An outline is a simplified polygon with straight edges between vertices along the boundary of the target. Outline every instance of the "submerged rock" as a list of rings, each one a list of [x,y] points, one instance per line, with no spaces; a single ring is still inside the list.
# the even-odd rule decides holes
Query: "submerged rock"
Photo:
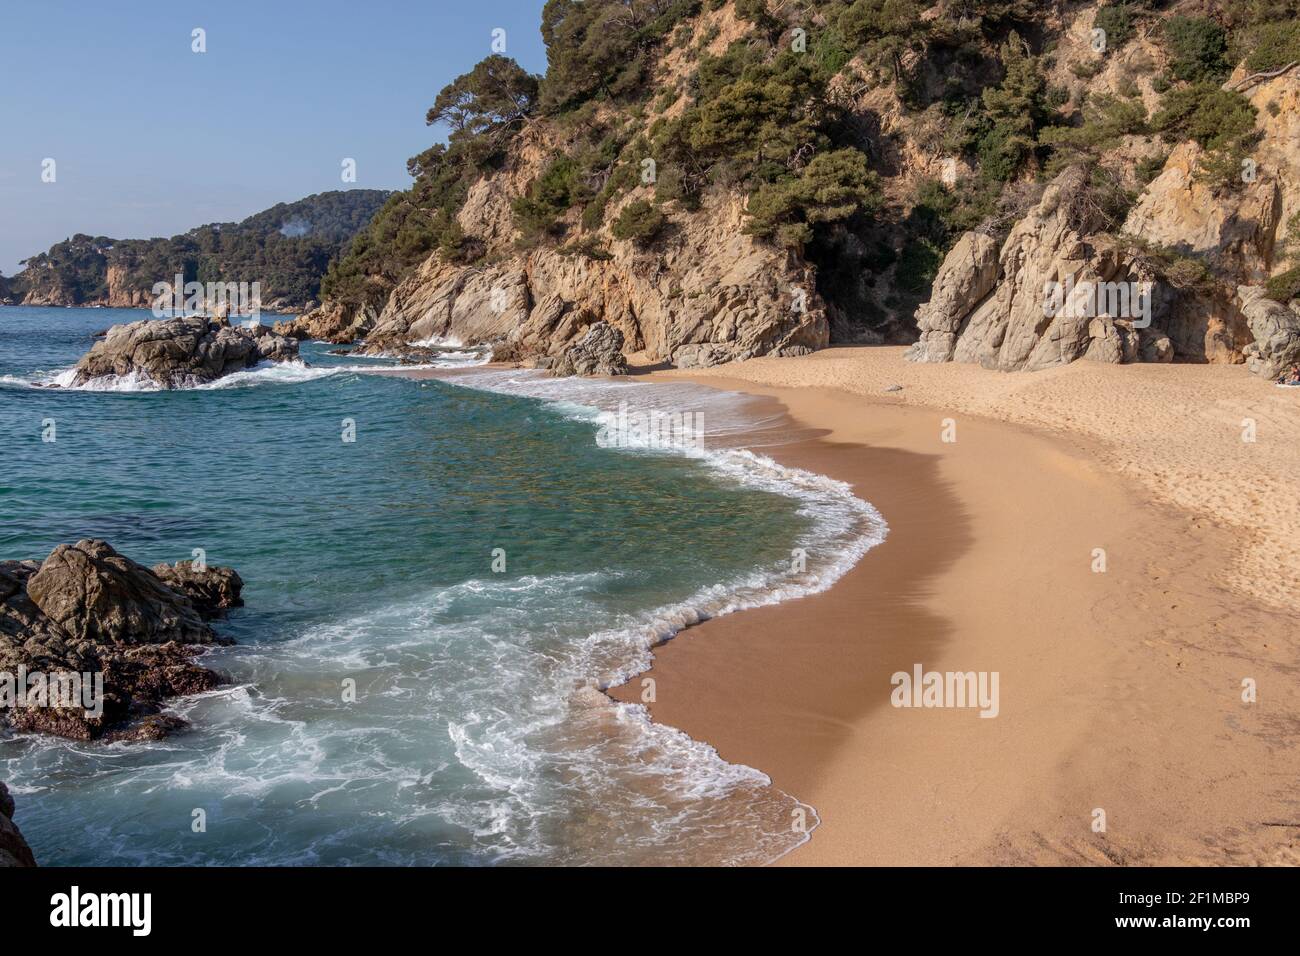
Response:
[[[104,541],[88,539],[56,547],[44,561],[0,561],[0,672],[11,698],[0,695],[0,722],[18,730],[80,739],[155,739],[186,724],[177,718],[158,715],[162,703],[170,698],[209,690],[222,682],[220,676],[193,662],[203,646],[232,643],[217,636],[205,620],[227,608],[239,606],[242,581],[232,569],[216,567],[197,572],[189,562],[152,571],[121,555]],[[103,694],[96,700],[59,701],[37,700],[38,706],[20,706],[11,694],[25,690],[18,675],[79,676],[83,694],[91,695],[96,684]]]
[[[72,386],[107,376],[143,375],[164,388],[186,387],[213,381],[229,374],[254,367],[263,362],[298,361],[298,341],[264,327],[249,329],[232,326],[223,318],[215,319],[194,316],[159,320],[146,320],[112,327],[76,365]]]
[[[0,781],[0,868],[9,867],[33,867],[37,865],[33,854],[20,831],[12,820],[15,810],[15,803],[4,783]]]

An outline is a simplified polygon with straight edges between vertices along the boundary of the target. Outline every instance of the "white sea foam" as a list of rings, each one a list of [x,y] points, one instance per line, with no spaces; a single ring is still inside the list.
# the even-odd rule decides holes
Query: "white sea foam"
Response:
[[[414,370],[458,368],[482,362],[455,359],[391,368],[368,365],[309,365],[302,361],[275,362],[267,361],[248,369],[231,373],[209,382],[192,381],[170,389],[174,391],[205,391],[271,385],[296,385],[342,374],[381,374]],[[29,378],[14,376],[0,376],[0,385],[40,388],[58,388],[70,391],[91,392],[150,393],[169,390],[144,372],[135,371],[126,375],[100,376],[75,385],[76,368],[69,368]]]
[[[85,756],[105,771],[106,786],[156,802],[171,790],[233,794],[232,813],[249,802],[286,809],[288,820],[308,820],[312,811],[337,812],[337,831],[305,841],[270,832],[244,863],[310,864],[341,859],[365,846],[372,862],[411,862],[404,843],[422,838],[430,848],[448,826],[473,835],[474,851],[489,860],[602,859],[589,844],[593,832],[626,860],[690,862],[690,845],[695,839],[725,842],[730,862],[754,862],[754,845],[782,854],[807,838],[790,832],[790,810],[800,805],[755,768],[724,761],[710,745],[650,719],[643,706],[616,704],[599,691],[648,667],[653,646],[699,620],[826,589],[887,533],[883,519],[846,485],[742,449],[718,448],[693,453],[722,480],[795,498],[811,529],[796,545],[809,549],[808,572],[796,576],[773,566],[703,585],[679,602],[643,610],[613,610],[608,599],[613,571],[472,579],[345,619],[316,624],[288,642],[214,649],[215,666],[237,658],[240,683],[176,702],[173,710],[191,719],[197,736],[149,744],[153,765],[136,764],[145,747],[99,748]],[[544,379],[528,374],[477,371],[460,375],[456,383],[546,398],[567,415],[593,423],[598,412],[632,396],[645,405],[704,408],[711,441],[746,433],[748,411],[736,397],[702,388]],[[133,847],[125,830],[104,852],[141,862],[211,862],[181,839],[162,858]],[[437,761],[424,761],[432,716],[445,718],[446,747]],[[290,382],[297,369],[249,370],[246,385]],[[362,707],[340,702],[338,673],[356,676]],[[544,635],[582,634],[588,622],[601,621],[596,632],[558,643]],[[301,370],[328,374],[368,371],[371,365]],[[376,847],[376,819],[394,834],[392,841]],[[734,833],[741,811],[747,828],[760,823],[766,833]],[[609,806],[622,808],[623,820],[601,816]],[[818,823],[815,811],[807,807],[810,831]]]
[[[811,531],[795,544],[807,552],[807,570],[757,569],[743,578],[706,584],[684,601],[652,609],[612,627],[591,634],[582,642],[583,656],[602,676],[596,681],[601,690],[621,684],[650,668],[653,647],[690,626],[713,617],[814,594],[828,589],[888,535],[888,524],[872,504],[857,497],[847,483],[801,469],[789,467],[745,448],[653,448],[697,458],[722,479],[798,500],[800,514],[810,519]],[[450,384],[543,399],[574,419],[593,422],[600,414],[635,396],[639,408],[706,410],[707,436],[717,444],[751,432],[756,422],[744,412],[742,396],[693,385],[648,385],[627,381],[558,379],[531,372],[489,371],[448,378]],[[697,796],[732,793],[739,788],[770,785],[770,780],[756,769],[723,761],[713,748],[673,729],[653,723],[640,705],[614,704],[621,720],[639,729],[646,749],[658,748],[674,766],[688,791]],[[815,810],[790,797],[791,802],[808,810],[813,822],[808,833],[819,823]],[[669,772],[656,761],[655,772]]]

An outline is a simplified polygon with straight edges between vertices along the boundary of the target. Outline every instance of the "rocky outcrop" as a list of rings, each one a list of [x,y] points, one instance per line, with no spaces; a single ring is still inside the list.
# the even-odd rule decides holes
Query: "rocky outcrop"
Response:
[[[612,237],[611,225],[628,203],[654,197],[654,186],[638,185],[610,204],[599,227],[582,226],[576,209],[567,213],[565,244],[521,243],[512,207],[563,146],[564,130],[540,120],[521,131],[500,169],[490,170],[472,186],[456,219],[482,253],[473,264],[452,262],[435,252],[392,290],[363,347],[370,354],[404,354],[413,343],[492,346],[500,357],[524,362],[558,358],[600,320],[622,333],[624,354],[643,364],[707,365],[755,356],[804,354],[830,343],[825,305],[817,293],[814,269],[798,255],[747,235],[744,199],[723,193],[708,196],[698,211],[663,206],[668,222],[650,247]],[[341,311],[335,325],[344,326],[352,318]]]
[[[242,593],[243,581],[234,569],[225,567],[196,567],[192,561],[186,560],[173,565],[161,564],[155,565],[152,570],[162,583],[172,590],[187,597],[204,620],[211,620],[223,615],[227,610],[243,606]]]
[[[199,573],[187,561],[166,570],[162,576],[122,556],[104,541],[88,539],[56,547],[44,561],[0,561],[0,672],[11,696],[0,709],[0,721],[19,731],[47,733],[77,739],[154,739],[185,725],[181,719],[158,714],[165,699],[212,689],[220,683],[220,677],[192,660],[204,646],[231,642],[219,638],[204,619],[238,604],[242,581],[231,569],[214,567]],[[12,698],[22,674],[69,677],[81,674],[82,697],[75,703],[23,699],[27,705]],[[91,688],[100,680],[103,696],[95,702]],[[199,581],[203,574],[212,574],[212,583]]]
[[[78,385],[107,376],[141,375],[163,388],[187,387],[212,381],[229,374],[254,367],[263,362],[284,362],[298,359],[298,342],[262,326],[251,329],[231,326],[227,320],[194,316],[161,320],[146,320],[112,327],[77,364],[72,384]]]
[[[349,344],[367,335],[375,325],[375,314],[367,307],[357,308],[337,302],[331,302],[307,312],[293,319],[276,322],[272,328],[276,334],[299,340],[314,340],[337,344]]]
[[[1044,191],[1037,205],[1014,226],[998,252],[990,237],[968,232],[950,251],[937,274],[931,299],[916,311],[921,339],[906,353],[909,360],[921,362],[972,362],[1003,371],[1036,370],[1085,358],[1105,362],[1129,362],[1147,354],[1162,360],[1169,352],[1165,333],[1144,328],[1146,317],[1138,315],[1138,288],[1128,283],[1144,281],[1114,244],[1092,235],[1093,214],[1086,196],[1086,171],[1073,167],[1060,174]],[[1112,283],[1126,294],[1107,299],[1104,289]]]
[[[589,327],[581,339],[562,353],[549,371],[556,377],[575,376],[613,376],[627,374],[627,362],[622,352],[623,344],[623,334],[606,322],[597,322]]]
[[[1300,313],[1296,309],[1267,298],[1263,289],[1256,286],[1242,286],[1237,290],[1239,307],[1253,337],[1253,342],[1246,347],[1244,355],[1248,369],[1254,374],[1270,379],[1277,379],[1300,362]]]
[[[968,231],[948,253],[935,279],[930,301],[919,307],[916,316],[920,332],[920,339],[907,355],[912,361],[943,362],[952,358],[963,323],[994,287],[1001,273],[997,244],[990,236]]]
[[[106,271],[107,298],[102,304],[112,308],[152,308],[153,298],[149,289],[132,288],[126,269],[114,264],[109,264]]]
[[[393,291],[364,348],[372,354],[399,353],[413,342],[452,342],[466,346],[495,343],[519,359],[561,355],[597,321],[606,321],[623,335],[625,352],[647,363],[668,362],[682,366],[709,365],[756,355],[801,355],[829,344],[829,329],[811,269],[788,253],[756,242],[741,232],[739,205],[719,210],[720,216],[692,216],[653,253],[642,252],[631,242],[617,243],[610,258],[595,258],[543,248],[481,268],[466,268],[433,257]]]
[[[1174,148],[1161,174],[1150,184],[1128,215],[1122,231],[1146,244],[1195,258],[1230,283],[1218,294],[1190,293],[1170,289],[1166,326],[1179,356],[1217,363],[1239,363],[1251,338],[1250,330],[1230,291],[1232,283],[1254,284],[1267,279],[1274,256],[1283,198],[1275,166],[1259,167],[1256,180],[1231,190],[1217,189],[1195,174],[1202,155],[1198,145],[1188,142]]]
[[[15,811],[15,803],[4,783],[0,781],[0,868],[13,867],[33,867],[37,865],[33,853],[12,819]]]
[[[975,362],[1001,370],[1034,370],[1083,358],[1109,362],[1147,361],[1246,362],[1253,372],[1270,376],[1290,353],[1290,309],[1261,299],[1262,292],[1234,296],[1234,288],[1259,286],[1280,269],[1287,222],[1300,207],[1300,72],[1294,71],[1248,87],[1247,94],[1259,114],[1259,142],[1252,148],[1250,172],[1239,186],[1224,187],[1202,173],[1202,149],[1189,141],[1173,149],[1159,175],[1145,188],[1115,235],[1101,233],[1088,208],[1085,170],[1066,170],[1049,186],[1036,206],[1015,224],[995,258],[989,238],[968,232],[949,253],[936,276],[930,299],[915,312],[921,339],[907,354],[910,360]],[[1077,289],[1098,283],[1151,283],[1151,324],[1103,308],[1054,310],[1047,291],[1068,281]],[[1205,281],[1173,283],[1160,270],[1174,261],[1204,271]]]

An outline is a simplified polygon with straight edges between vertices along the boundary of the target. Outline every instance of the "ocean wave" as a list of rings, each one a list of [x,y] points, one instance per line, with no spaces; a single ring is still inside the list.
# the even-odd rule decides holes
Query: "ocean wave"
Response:
[[[485,365],[491,362],[493,355],[492,348],[485,346],[464,346],[459,339],[434,337],[429,339],[408,342],[411,347],[436,350],[437,354],[433,361],[419,366],[401,366],[405,368],[419,367],[443,369],[469,368]],[[395,361],[402,359],[402,354],[393,352],[381,352],[373,355],[355,356],[358,358]]]
[[[650,609],[589,635],[581,644],[588,673],[600,673],[593,685],[602,691],[628,682],[652,666],[653,648],[693,625],[718,616],[816,594],[828,589],[889,535],[888,523],[873,505],[857,496],[849,484],[814,472],[787,466],[746,448],[706,448],[685,444],[678,446],[630,448],[629,453],[673,453],[694,457],[721,479],[796,500],[811,529],[793,544],[806,554],[806,566],[797,571],[793,553],[790,568],[761,568],[738,578],[705,584],[683,601]],[[740,405],[743,396],[697,386],[648,385],[623,381],[554,379],[531,373],[502,371],[464,375],[448,380],[450,384],[541,399],[571,418],[595,424],[602,414],[633,395],[644,400],[639,407],[680,410],[683,404],[707,406],[710,413],[709,437],[744,436],[747,417]],[[643,706],[615,702],[601,694],[604,705],[613,707],[624,725],[638,729],[642,746],[657,755],[649,765],[650,771],[668,774],[690,795],[715,797],[760,786],[770,788],[770,780],[757,769],[724,761],[713,748],[672,728],[654,723]],[[815,809],[778,790],[781,796],[809,813],[812,824],[799,841],[782,849],[778,858],[805,842],[820,821]],[[460,741],[458,756],[470,758]]]
[[[882,517],[845,484],[742,449],[685,450],[721,480],[797,499],[810,527],[792,546],[807,548],[809,572],[796,575],[781,567],[763,567],[704,584],[673,603],[639,609],[610,601],[612,570],[479,578],[428,588],[354,615],[311,624],[288,641],[213,649],[210,664],[232,664],[239,683],[173,702],[170,710],[192,721],[192,733],[154,744],[78,749],[104,787],[157,811],[172,793],[225,794],[223,827],[242,828],[243,841],[198,850],[181,836],[148,849],[133,845],[130,828],[107,836],[104,855],[146,863],[412,863],[440,857],[463,861],[694,862],[697,842],[728,863],[765,863],[809,839],[790,830],[790,812],[804,806],[812,832],[817,812],[776,788],[761,770],[724,760],[711,745],[651,719],[643,705],[615,703],[601,691],[647,669],[654,646],[705,619],[826,589],[888,532]],[[600,410],[622,398],[708,406],[710,435],[742,434],[746,416],[726,394],[703,389],[685,394],[628,382],[609,386],[504,373],[522,389],[539,388],[561,413],[593,423]],[[37,759],[8,761],[26,786],[58,778],[61,751],[40,742]],[[244,385],[288,383],[295,369],[248,372]],[[247,807],[284,809],[283,827],[273,831]],[[359,704],[340,699],[340,673],[355,678]],[[349,364],[308,370],[326,375],[381,370]],[[324,815],[336,825],[322,836],[305,822]],[[464,378],[504,381],[499,373],[471,372]]]
[[[472,363],[456,360],[404,366],[389,369],[372,365],[309,365],[303,361],[263,362],[251,368],[227,374],[215,380],[204,382],[192,379],[188,383],[170,388],[165,387],[146,373],[137,371],[124,375],[100,376],[75,385],[76,369],[70,368],[26,378],[12,375],[0,376],[0,386],[48,389],[56,388],[74,392],[150,393],[168,391],[208,391],[271,385],[298,385],[341,374],[368,375],[421,370],[460,368]]]

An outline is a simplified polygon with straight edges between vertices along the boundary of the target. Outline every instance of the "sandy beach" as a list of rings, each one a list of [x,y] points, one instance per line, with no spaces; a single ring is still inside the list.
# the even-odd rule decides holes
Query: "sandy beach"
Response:
[[[782,864],[1239,864],[1300,863],[1300,817],[1294,786],[1299,770],[1300,697],[1294,623],[1300,600],[1300,396],[1252,378],[1240,367],[1075,364],[1034,374],[999,374],[966,365],[908,365],[900,348],[836,348],[801,358],[759,359],[697,373],[655,372],[651,380],[680,378],[770,397],[814,437],[758,450],[788,463],[847,481],[889,521],[891,535],[828,593],[707,621],[656,649],[654,716],[716,746],[723,757],[763,769],[778,787],[818,809],[822,825]],[[986,720],[973,708],[892,707],[892,673],[926,670],[999,673],[998,715]],[[639,699],[635,683],[613,691],[621,699]]]

